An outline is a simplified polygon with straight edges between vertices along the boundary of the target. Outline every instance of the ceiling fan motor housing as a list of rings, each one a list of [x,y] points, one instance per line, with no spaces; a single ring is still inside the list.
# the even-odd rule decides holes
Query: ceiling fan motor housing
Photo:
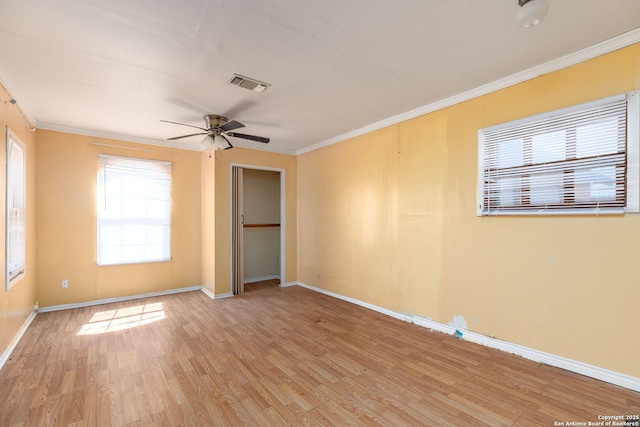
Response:
[[[203,118],[208,129],[214,129],[219,127],[223,125],[229,121],[226,117],[218,115],[204,115]]]

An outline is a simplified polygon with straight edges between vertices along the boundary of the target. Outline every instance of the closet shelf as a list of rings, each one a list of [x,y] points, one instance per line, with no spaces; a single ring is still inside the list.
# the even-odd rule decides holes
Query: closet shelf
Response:
[[[280,227],[280,224],[278,223],[270,223],[268,224],[243,224],[243,227],[246,228],[257,228],[276,227]]]

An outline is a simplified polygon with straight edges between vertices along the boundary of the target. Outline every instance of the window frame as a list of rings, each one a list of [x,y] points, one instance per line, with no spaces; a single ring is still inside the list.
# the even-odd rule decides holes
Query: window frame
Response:
[[[5,292],[7,292],[26,275],[26,209],[27,149],[26,145],[7,125],[6,130],[6,166],[5,171],[6,175],[5,210]],[[20,181],[17,185],[21,188],[18,194],[19,201],[16,205],[14,179],[16,175],[20,175]],[[21,227],[22,231],[18,233],[19,242],[11,244],[11,236],[15,234],[11,227]],[[13,166],[20,165],[21,169],[13,173]],[[21,159],[14,160],[15,153],[20,153]],[[10,220],[17,215],[17,225]]]
[[[99,158],[99,164],[96,185],[96,226],[97,247],[96,260],[98,266],[109,266],[171,261],[171,228],[172,206],[172,163],[166,161],[101,154]],[[123,192],[119,198],[115,198],[120,204],[120,216],[108,217],[106,205],[104,211],[100,208],[108,202],[107,175],[110,172],[129,173],[128,179],[146,174],[150,175],[165,176],[159,180],[166,182],[166,193],[167,199],[160,202],[164,204],[164,217],[147,216],[126,216],[123,212],[127,209],[122,202],[127,199]],[[152,257],[148,256],[149,243],[148,241],[149,235],[145,234],[145,256],[132,259],[127,259],[123,249],[126,245],[124,241],[111,247],[120,246],[121,253],[118,261],[112,261],[105,259],[104,252],[107,246],[103,245],[103,227],[116,226],[122,227],[120,239],[125,235],[124,227],[144,225],[163,228],[162,237],[162,248],[160,256]],[[136,199],[140,204],[143,200],[145,204],[150,200],[146,195],[144,199]],[[146,182],[145,189],[149,190]],[[122,191],[125,186],[120,186]],[[147,211],[149,206],[145,205]]]
[[[638,213],[640,210],[640,99],[638,90],[602,99],[512,121],[484,128],[478,131],[477,209],[477,216],[493,216],[542,215],[592,215]],[[551,122],[564,115],[580,112],[621,101],[626,101],[626,134],[624,191],[625,203],[624,207],[600,207],[596,201],[592,202],[596,207],[582,207],[576,201],[573,206],[563,201],[566,206],[558,207],[527,207],[522,203],[511,206],[485,207],[487,187],[485,165],[485,152],[487,148],[486,135],[498,131],[503,131],[546,121]],[[562,165],[562,171],[575,173],[577,170],[570,165],[581,159],[569,158],[556,162]],[[545,165],[545,163],[525,163],[523,160],[522,169],[528,165]],[[530,133],[531,137],[545,133]],[[563,139],[563,145],[567,147],[567,141]],[[565,197],[567,192],[561,192]],[[522,178],[529,175],[522,174]]]

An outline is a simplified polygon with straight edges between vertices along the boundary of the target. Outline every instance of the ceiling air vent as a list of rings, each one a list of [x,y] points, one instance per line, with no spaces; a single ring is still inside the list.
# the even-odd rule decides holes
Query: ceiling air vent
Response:
[[[258,93],[263,92],[270,86],[270,84],[236,74],[229,80],[229,83]]]

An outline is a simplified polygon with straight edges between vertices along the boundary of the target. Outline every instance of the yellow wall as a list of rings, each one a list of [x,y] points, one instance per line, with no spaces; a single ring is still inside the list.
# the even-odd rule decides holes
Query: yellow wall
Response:
[[[284,281],[288,282],[297,281],[297,221],[296,208],[297,202],[296,179],[296,156],[240,148],[236,146],[233,150],[216,151],[211,159],[204,159],[210,161],[206,167],[203,161],[203,170],[215,167],[215,256],[213,260],[215,264],[215,295],[226,294],[231,291],[230,280],[230,203],[231,199],[230,190],[231,164],[237,164],[249,167],[253,166],[257,168],[264,167],[283,169],[285,176],[285,212],[286,220],[285,233],[286,269]]]
[[[640,340],[635,339],[640,325],[640,276],[637,265],[640,242],[640,215],[568,217],[476,217],[477,155],[477,132],[480,128],[621,93],[640,88],[640,44],[396,125],[298,156],[298,238],[299,281],[400,312],[428,317],[445,324],[462,315],[470,330],[640,378]]]
[[[200,156],[201,162],[201,285],[211,293],[215,293],[215,224],[214,220],[215,216],[215,162],[208,151],[203,151]]]
[[[37,266],[38,279],[37,292],[41,307],[82,302],[114,297],[133,295],[199,285],[201,276],[201,236],[200,232],[201,204],[200,153],[191,151],[136,144],[58,132],[37,130],[38,145],[36,187],[37,194],[36,211],[38,251]],[[96,263],[96,179],[99,154],[106,154],[168,161],[172,162],[172,202],[171,261],[167,262],[108,266],[99,267]],[[69,279],[69,289],[61,289],[61,279]],[[125,147],[117,148],[109,145]]]
[[[5,293],[5,261],[0,262],[0,354],[9,346],[31,312],[33,305],[36,300],[36,246],[35,171],[36,147],[35,133],[30,131],[15,105],[9,103],[10,95],[0,86],[0,147],[0,195],[0,236],[0,251],[2,261],[6,258],[5,247],[5,194],[6,182],[5,178],[6,158],[6,129],[7,125],[17,135],[26,146],[27,164],[26,199],[26,267],[24,277],[14,284],[9,291]]]
[[[395,310],[401,310],[403,295],[399,283],[400,270],[398,207],[399,200],[397,152],[397,129],[392,127],[298,157],[299,281]]]

